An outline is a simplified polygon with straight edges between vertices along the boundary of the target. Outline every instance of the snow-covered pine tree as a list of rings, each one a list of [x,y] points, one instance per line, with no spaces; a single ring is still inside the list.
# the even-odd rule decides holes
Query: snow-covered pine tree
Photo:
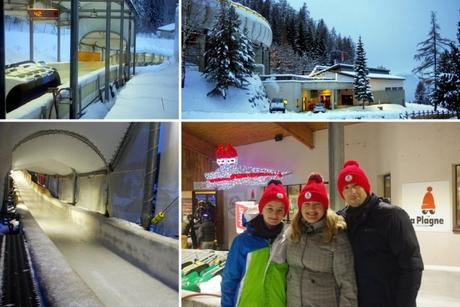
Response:
[[[450,51],[444,51],[440,58],[439,65],[439,78],[437,90],[435,91],[434,96],[441,105],[452,111],[456,112],[458,118],[460,119],[460,43],[458,48],[454,43],[450,43]]]
[[[241,47],[242,63],[244,70],[244,76],[251,76],[255,68],[255,54],[253,49],[252,44],[248,37],[248,31],[246,27],[245,26],[242,34],[241,32]]]
[[[251,66],[251,62],[255,63],[254,59],[254,55],[252,47],[250,51],[250,43],[248,40],[245,46],[243,40],[246,36],[240,29],[241,22],[238,16],[234,7],[230,5],[228,13],[228,18],[227,22],[232,30],[233,34],[230,38],[228,46],[230,47],[229,51],[230,59],[230,69],[235,75],[238,80],[234,86],[242,88],[247,82],[245,77],[252,74],[254,68]],[[250,54],[247,52],[252,51]]]
[[[418,104],[427,104],[426,88],[425,87],[423,80],[420,80],[417,85],[415,93],[415,100],[414,102]]]
[[[241,31],[239,30],[240,22],[234,8],[225,2],[221,2],[221,7],[215,24],[210,32],[205,54],[207,61],[204,74],[207,79],[216,83],[215,88],[206,95],[220,95],[226,98],[228,86],[232,86],[241,88],[246,81],[245,77],[247,72],[243,64],[248,54],[243,54],[241,36]]]
[[[374,101],[372,92],[371,91],[366,62],[366,56],[362,41],[360,36],[357,47],[357,54],[354,66],[355,77],[354,78],[354,94],[357,100],[362,102],[363,110],[365,106],[365,102],[372,102]]]
[[[317,25],[315,36],[314,41],[315,39],[313,53],[312,55],[315,60],[317,65],[326,65],[328,61],[327,62],[328,56],[327,43],[329,36],[329,32],[327,27],[323,19],[320,19]]]
[[[428,87],[431,94],[430,99],[435,111],[437,110],[438,102],[434,94],[436,92],[438,84],[438,68],[437,70],[439,56],[448,45],[450,41],[441,37],[439,33],[440,28],[436,20],[436,14],[431,11],[431,28],[426,40],[419,43],[418,44],[417,54],[414,56],[414,60],[421,61],[421,64],[413,69],[412,72],[425,82],[426,86]]]

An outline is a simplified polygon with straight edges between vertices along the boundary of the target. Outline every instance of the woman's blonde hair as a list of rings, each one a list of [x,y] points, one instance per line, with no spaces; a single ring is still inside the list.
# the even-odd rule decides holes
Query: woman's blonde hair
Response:
[[[346,228],[346,224],[342,216],[337,215],[335,212],[328,208],[324,217],[325,221],[325,228],[323,232],[324,240],[326,242],[331,242],[335,235],[339,231],[344,231]],[[300,207],[293,219],[291,223],[291,229],[289,237],[290,240],[297,243],[300,241],[301,236],[305,229],[304,220],[301,213],[301,209]]]

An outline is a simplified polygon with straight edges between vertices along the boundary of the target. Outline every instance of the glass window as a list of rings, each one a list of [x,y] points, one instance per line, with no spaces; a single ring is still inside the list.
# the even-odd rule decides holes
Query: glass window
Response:
[[[454,168],[454,178],[455,190],[454,197],[455,197],[454,201],[453,220],[453,231],[457,233],[460,233],[460,165],[455,165]]]
[[[290,209],[287,215],[286,216],[285,220],[288,224],[291,221],[297,211],[297,200],[302,186],[300,185],[286,185],[288,196],[290,203]]]
[[[391,174],[386,174],[388,175],[384,175],[384,193],[383,197],[386,198],[391,201]]]

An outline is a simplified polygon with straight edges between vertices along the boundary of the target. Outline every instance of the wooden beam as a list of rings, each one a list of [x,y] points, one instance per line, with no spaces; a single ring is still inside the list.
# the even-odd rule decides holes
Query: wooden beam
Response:
[[[314,132],[308,125],[308,123],[290,122],[276,122],[278,123],[274,123],[290,134],[294,137],[299,141],[311,149],[314,149],[314,136],[313,132]]]
[[[214,144],[209,143],[182,129],[182,146],[192,151],[197,152],[213,160],[215,159],[215,155],[216,145]]]

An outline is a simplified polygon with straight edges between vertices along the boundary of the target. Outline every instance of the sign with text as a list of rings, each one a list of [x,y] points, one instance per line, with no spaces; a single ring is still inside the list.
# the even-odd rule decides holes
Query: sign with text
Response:
[[[435,182],[427,182],[403,184],[402,189],[402,193],[403,207],[409,215],[412,223],[416,231],[448,232],[452,231],[452,217],[451,213],[452,209],[451,198],[449,186],[449,182],[445,181],[439,181]]]
[[[243,224],[243,215],[245,212],[258,214],[258,209],[256,203],[253,201],[236,201],[235,204],[235,219],[236,231],[238,234],[243,232],[246,228]]]
[[[35,20],[54,19],[58,19],[59,14],[59,10],[57,9],[43,8],[29,8],[28,10],[28,14],[30,18]]]

